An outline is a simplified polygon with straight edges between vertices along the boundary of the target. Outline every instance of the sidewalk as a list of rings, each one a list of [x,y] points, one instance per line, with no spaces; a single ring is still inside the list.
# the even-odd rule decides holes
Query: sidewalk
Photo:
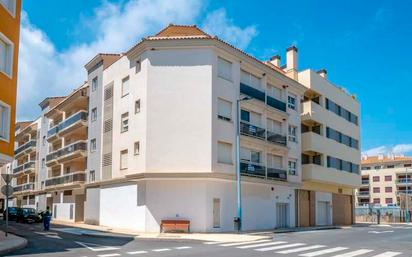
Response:
[[[23,248],[27,245],[27,241],[26,239],[9,233],[7,237],[6,237],[4,232],[0,230],[0,255],[3,255],[19,249]]]

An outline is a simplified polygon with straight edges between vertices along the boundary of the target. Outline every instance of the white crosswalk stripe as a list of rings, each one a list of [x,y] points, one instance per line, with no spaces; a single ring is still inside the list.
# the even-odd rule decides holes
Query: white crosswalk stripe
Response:
[[[223,244],[219,246],[223,246],[226,247],[231,246],[236,246],[249,244],[260,243],[271,241],[272,240],[266,239],[262,240],[254,241],[241,242],[238,242]]]
[[[132,255],[144,254],[148,252],[146,251],[135,251],[133,252],[127,252],[127,254]]]
[[[270,247],[255,249],[257,251],[262,251],[260,252],[269,251],[281,249],[294,247],[298,246],[302,246],[306,244],[303,243],[293,243],[295,244],[290,244],[274,246]]]
[[[99,257],[111,257],[120,256],[120,254],[116,253],[112,253],[114,254],[103,254],[97,256]]]
[[[163,248],[159,249],[154,249],[151,251],[156,252],[160,252],[169,251],[172,249],[166,248]]]
[[[396,256],[401,254],[401,252],[400,252],[386,251],[388,252],[384,252],[384,253],[373,256],[374,257],[391,257]]]
[[[306,251],[311,250],[317,249],[325,247],[324,245],[314,245],[310,246],[302,247],[299,248],[284,250],[276,252],[276,253],[285,254],[293,253],[302,252]]]
[[[330,248],[313,252],[302,254],[298,255],[300,256],[307,257],[311,257],[318,256],[330,253],[332,253],[345,250],[349,248],[343,247],[336,247],[334,248]]]
[[[343,254],[336,255],[333,257],[352,257],[357,256],[368,253],[373,251],[374,250],[365,249],[362,249],[358,250],[350,252]]]
[[[193,247],[187,246],[179,246],[181,247],[176,247],[173,249],[180,250],[189,249]]]
[[[219,241],[211,241],[209,242],[204,242],[203,244],[209,245],[213,245],[222,243],[226,243],[225,242]]]
[[[241,249],[245,249],[261,247],[265,246],[274,245],[283,244],[288,242],[280,241],[274,241],[276,242],[271,242],[265,243],[255,244],[243,246],[238,246],[237,248]]]

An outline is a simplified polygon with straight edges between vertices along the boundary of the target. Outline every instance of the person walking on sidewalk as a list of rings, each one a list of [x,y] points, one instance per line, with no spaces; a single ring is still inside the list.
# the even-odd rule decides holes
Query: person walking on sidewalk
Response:
[[[44,229],[45,231],[49,231],[50,229],[50,225],[51,217],[52,215],[50,211],[50,207],[48,205],[46,209],[46,210],[43,214],[43,221]]]

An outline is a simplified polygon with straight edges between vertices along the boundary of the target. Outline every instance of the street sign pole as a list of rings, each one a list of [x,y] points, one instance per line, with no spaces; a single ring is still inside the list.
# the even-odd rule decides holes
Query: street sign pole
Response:
[[[8,207],[9,197],[13,192],[13,188],[11,188],[10,183],[12,179],[12,175],[10,174],[2,174],[2,177],[6,184],[6,185],[2,187],[2,192],[6,197],[6,209],[5,213],[6,217],[5,216],[6,224],[5,235],[7,238],[8,234],[8,230],[9,212]]]
[[[406,168],[406,177],[405,181],[406,185],[405,196],[405,211],[406,209],[405,218],[406,224],[410,223],[409,222],[409,206],[408,189],[408,168]]]

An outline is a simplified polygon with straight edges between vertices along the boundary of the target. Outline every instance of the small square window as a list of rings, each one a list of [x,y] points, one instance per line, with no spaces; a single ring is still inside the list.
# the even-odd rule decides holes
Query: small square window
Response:
[[[141,99],[135,101],[135,113],[139,113],[140,111],[140,100]]]
[[[123,132],[127,132],[128,130],[128,125],[129,127],[128,120],[128,113],[124,113],[123,115],[122,113],[121,120],[121,130],[122,134]]]
[[[91,152],[95,152],[97,147],[96,144],[96,139],[91,139],[90,146],[90,150]]]
[[[292,142],[297,142],[297,127],[295,126],[289,125],[288,130],[288,140]]]
[[[93,108],[92,110],[91,119],[92,122],[97,120],[97,108]]]
[[[134,155],[139,155],[140,151],[140,142],[138,141],[134,143]]]
[[[94,182],[95,180],[95,170],[90,170],[89,173],[89,182]]]
[[[288,163],[288,173],[291,175],[297,175],[297,162],[294,160],[289,160]]]
[[[296,96],[294,95],[289,95],[288,98],[288,108],[293,109],[291,110],[296,110]]]

